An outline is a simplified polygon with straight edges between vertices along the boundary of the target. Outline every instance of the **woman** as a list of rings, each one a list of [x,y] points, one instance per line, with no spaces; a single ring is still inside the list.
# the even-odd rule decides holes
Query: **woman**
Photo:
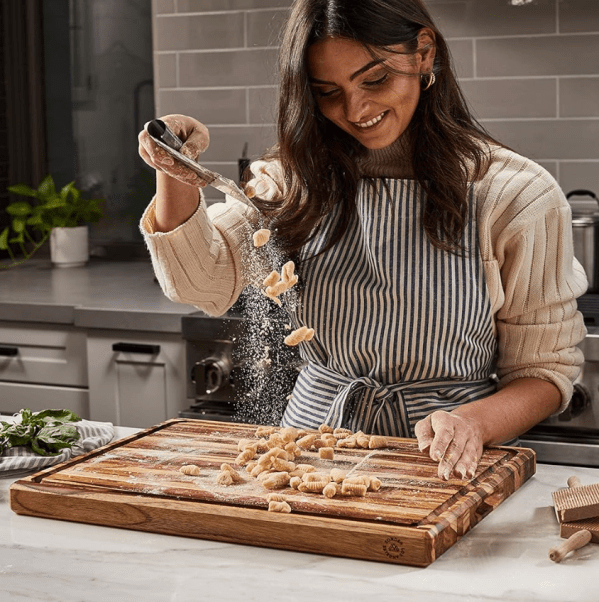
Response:
[[[545,170],[494,141],[471,116],[454,77],[447,46],[421,0],[295,0],[281,46],[278,144],[254,165],[248,187],[287,256],[296,259],[301,280],[300,302],[292,312],[294,323],[314,328],[316,336],[300,350],[307,364],[299,376],[283,418],[283,424],[314,427],[324,422],[367,432],[417,437],[420,449],[439,462],[439,477],[473,477],[484,445],[513,442],[518,435],[567,405],[583,358],[575,346],[586,333],[575,299],[587,290],[584,272],[573,256],[569,206],[555,181]],[[229,199],[206,210],[197,192],[205,183],[170,159],[141,132],[140,155],[157,170],[157,194],[141,224],[163,289],[170,298],[197,306],[210,314],[222,314],[233,304],[250,278],[242,263],[249,230],[257,222],[242,204]],[[208,132],[202,124],[183,115],[162,118],[186,141],[183,151],[195,158],[208,146]]]

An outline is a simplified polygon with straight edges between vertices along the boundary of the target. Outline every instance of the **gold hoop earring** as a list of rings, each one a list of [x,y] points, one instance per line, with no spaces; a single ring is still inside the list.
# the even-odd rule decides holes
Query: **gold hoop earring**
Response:
[[[434,73],[432,71],[429,75],[428,83],[427,84],[423,89],[423,91],[427,90],[435,83],[436,79],[436,77]]]

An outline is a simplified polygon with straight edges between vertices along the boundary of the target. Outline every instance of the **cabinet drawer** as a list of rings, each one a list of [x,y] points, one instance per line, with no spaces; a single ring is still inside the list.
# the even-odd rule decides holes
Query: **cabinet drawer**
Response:
[[[13,414],[25,408],[36,412],[48,409],[68,409],[76,413],[82,418],[89,419],[89,393],[87,389],[18,383],[0,382],[0,412],[4,414]]]
[[[79,386],[83,387],[87,386],[87,361],[86,334],[68,326],[62,326],[58,328],[54,325],[0,322],[0,381],[57,385]]]
[[[92,420],[111,422],[116,425],[144,428],[177,416],[179,411],[186,407],[185,344],[180,335],[174,335],[127,331],[103,331],[89,334],[87,340],[89,363],[90,414]]]

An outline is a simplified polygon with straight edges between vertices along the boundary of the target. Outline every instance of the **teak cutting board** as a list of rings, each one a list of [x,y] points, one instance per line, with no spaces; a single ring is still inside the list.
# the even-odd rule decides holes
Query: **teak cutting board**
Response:
[[[430,564],[535,473],[535,453],[531,449],[500,447],[486,448],[474,479],[441,481],[437,476],[437,464],[418,450],[415,439],[389,438],[387,449],[335,449],[335,460],[322,460],[315,451],[306,452],[295,461],[314,464],[320,472],[336,467],[355,474],[376,475],[383,482],[380,490],[361,497],[335,497],[330,499],[320,494],[302,493],[290,488],[281,491],[293,510],[288,514],[268,512],[268,490],[241,468],[245,482],[224,487],[215,483],[222,462],[233,464],[238,453],[237,444],[241,438],[253,439],[257,426],[176,418],[15,482],[10,489],[11,509],[19,514],[214,540],[418,566]],[[201,466],[201,475],[194,477],[179,473],[180,466],[191,463]]]

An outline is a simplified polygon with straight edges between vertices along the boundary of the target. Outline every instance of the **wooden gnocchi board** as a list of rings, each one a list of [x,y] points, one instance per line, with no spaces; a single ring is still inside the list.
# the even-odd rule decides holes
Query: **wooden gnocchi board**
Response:
[[[415,439],[390,438],[387,449],[336,449],[334,460],[321,460],[316,451],[305,452],[296,462],[311,463],[324,472],[334,467],[360,474],[375,475],[383,482],[380,490],[361,497],[326,497],[321,494],[301,493],[290,488],[283,490],[292,509],[290,514],[268,512],[267,492],[255,478],[241,470],[245,482],[228,486],[215,484],[222,462],[233,463],[238,454],[237,445],[241,438],[253,438],[257,426],[175,418],[13,483],[10,489],[11,509],[18,514],[283,549],[418,566],[429,565],[532,476],[536,467],[534,451],[526,448],[487,447],[473,480],[439,480],[436,463],[419,451]],[[201,466],[201,475],[194,477],[179,473],[180,466],[191,463]]]

